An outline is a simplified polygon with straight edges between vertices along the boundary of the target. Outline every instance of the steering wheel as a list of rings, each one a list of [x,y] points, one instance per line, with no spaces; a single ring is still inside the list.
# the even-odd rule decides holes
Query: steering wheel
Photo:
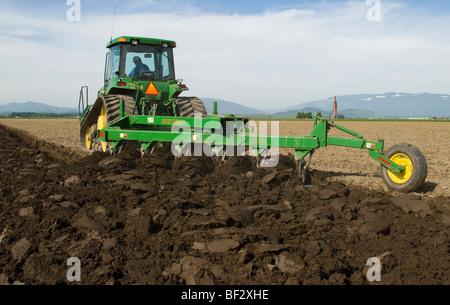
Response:
[[[141,71],[139,75],[139,78],[151,79],[155,79],[155,73],[151,71],[147,71],[149,70],[145,71]]]

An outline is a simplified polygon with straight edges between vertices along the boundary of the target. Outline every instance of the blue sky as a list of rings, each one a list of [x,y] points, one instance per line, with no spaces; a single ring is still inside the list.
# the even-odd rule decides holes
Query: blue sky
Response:
[[[140,11],[164,13],[183,10],[187,7],[195,8],[196,10],[208,13],[233,14],[258,14],[267,11],[279,11],[287,9],[301,9],[309,7],[319,2],[326,3],[331,5],[346,2],[342,0],[314,1],[294,0],[207,0],[134,0],[130,1],[116,0],[81,0],[81,4],[86,10],[87,14],[95,14],[113,11],[116,6],[124,13],[134,13]],[[21,9],[25,11],[45,8],[47,12],[58,12],[61,8],[65,9],[67,5],[67,0],[43,0],[39,1],[31,0],[9,1],[1,0],[1,5]],[[433,0],[429,1],[419,0],[407,0],[402,2],[412,7],[416,7],[434,13],[445,13],[450,11],[450,1],[444,0]],[[386,3],[395,2],[391,0],[382,0],[380,4]]]
[[[65,15],[70,7],[65,0],[39,1],[0,1],[0,76],[2,83],[1,103],[34,101],[67,107],[77,107],[79,87],[86,85],[95,93],[102,84],[105,46],[111,35],[113,15],[116,6],[117,10],[113,36],[130,35],[165,38],[177,41],[175,52],[177,78],[182,78],[190,89],[189,95],[222,99],[261,109],[281,108],[335,95],[348,94],[396,92],[413,92],[450,93],[450,1],[407,1],[381,0],[380,21],[369,21],[367,15],[370,8],[366,0],[302,1],[285,1],[263,0],[258,1],[144,0],[121,1],[115,0],[80,0],[81,21],[70,22]],[[28,90],[22,90],[25,82]]]

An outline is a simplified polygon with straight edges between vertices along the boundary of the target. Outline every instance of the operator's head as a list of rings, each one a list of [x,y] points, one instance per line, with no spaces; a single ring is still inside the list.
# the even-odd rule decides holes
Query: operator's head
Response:
[[[133,59],[133,62],[137,65],[141,63],[142,62],[139,56],[135,56]]]

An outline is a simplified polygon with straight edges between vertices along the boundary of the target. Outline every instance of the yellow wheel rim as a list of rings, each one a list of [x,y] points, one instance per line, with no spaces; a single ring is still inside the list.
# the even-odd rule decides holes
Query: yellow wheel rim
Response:
[[[91,128],[89,128],[91,127],[87,128],[85,137],[86,141],[85,143],[87,148],[90,149],[91,147]]]
[[[100,130],[106,127],[107,127],[107,120],[106,109],[104,105],[102,105],[101,113],[100,114],[98,118],[97,125],[97,129]],[[101,141],[100,144],[103,152],[105,152],[107,148],[107,143]]]
[[[397,174],[391,171],[387,171],[389,176],[392,181],[398,184],[403,184],[407,182],[411,177],[413,172],[413,165],[411,160],[407,155],[400,153],[395,155],[391,158],[390,159],[397,164],[402,166],[406,169]]]

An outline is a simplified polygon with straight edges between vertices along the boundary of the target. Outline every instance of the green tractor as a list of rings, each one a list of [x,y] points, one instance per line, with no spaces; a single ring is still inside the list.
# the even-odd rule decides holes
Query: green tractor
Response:
[[[110,143],[98,140],[98,131],[120,119],[121,114],[140,115],[186,117],[193,117],[196,112],[206,117],[206,109],[202,101],[195,97],[179,97],[180,93],[189,89],[180,80],[176,80],[173,55],[173,50],[176,46],[175,41],[149,38],[122,36],[110,41],[107,45],[109,51],[106,56],[104,76],[104,85],[98,93],[98,97],[93,105],[89,105],[87,99],[87,87],[82,87],[79,103],[80,120],[81,124],[80,133],[81,147],[88,150],[111,151]]]

